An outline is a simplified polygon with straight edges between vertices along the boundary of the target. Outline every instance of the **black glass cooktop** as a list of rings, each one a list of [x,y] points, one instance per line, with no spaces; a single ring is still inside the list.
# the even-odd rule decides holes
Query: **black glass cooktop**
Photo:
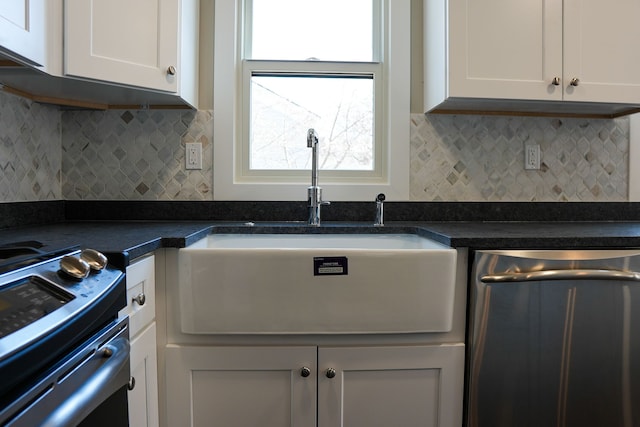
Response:
[[[76,245],[54,248],[49,248],[40,242],[36,241],[19,241],[0,245],[0,274],[15,270],[19,268],[57,257],[78,249],[80,247]]]

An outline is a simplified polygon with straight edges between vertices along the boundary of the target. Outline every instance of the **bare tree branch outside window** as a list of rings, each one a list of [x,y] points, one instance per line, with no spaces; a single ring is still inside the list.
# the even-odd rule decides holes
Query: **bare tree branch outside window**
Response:
[[[306,145],[306,132],[308,128],[314,127],[320,135],[321,147],[319,152],[321,169],[344,170],[373,170],[374,165],[373,134],[373,82],[372,78],[326,77],[320,75],[311,77],[273,76],[253,76],[251,84],[251,122],[250,169],[267,170],[308,169],[310,165],[310,153]]]

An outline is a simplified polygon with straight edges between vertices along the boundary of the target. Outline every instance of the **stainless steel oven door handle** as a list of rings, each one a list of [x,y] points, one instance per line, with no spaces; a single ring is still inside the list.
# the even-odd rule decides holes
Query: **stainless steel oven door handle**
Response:
[[[46,427],[73,426],[78,424],[103,402],[120,388],[127,384],[129,379],[129,363],[130,345],[127,337],[120,337],[111,341],[95,353],[93,357],[105,358],[104,363],[71,395],[48,416],[41,426]]]
[[[635,281],[640,282],[640,273],[631,271],[625,271],[601,269],[561,269],[559,270],[546,270],[527,272],[507,272],[496,274],[484,275],[479,279],[484,283],[528,282],[535,281],[566,280],[605,280],[628,281]]]

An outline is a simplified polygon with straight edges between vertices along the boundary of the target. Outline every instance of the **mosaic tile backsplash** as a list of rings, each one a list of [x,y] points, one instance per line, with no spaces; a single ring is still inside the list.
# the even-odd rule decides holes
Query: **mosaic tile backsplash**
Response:
[[[143,111],[60,111],[57,107],[38,104],[0,92],[0,201],[5,202],[66,199],[71,200],[214,200],[212,164],[213,120],[211,111],[151,110]],[[430,115],[414,114],[410,116],[411,138],[410,201],[627,201],[628,188],[629,119],[624,118],[610,120],[584,119]],[[203,146],[203,170],[185,170],[185,142],[201,142]],[[530,143],[539,144],[541,149],[541,170],[524,170],[524,145]]]
[[[61,170],[60,113],[57,108],[39,104],[5,93],[0,93],[0,202],[60,200],[61,196]]]
[[[133,111],[112,110],[104,112],[68,111],[62,113],[62,168],[63,172],[62,187],[63,197],[68,200],[212,200],[212,147],[213,123],[211,111],[163,110],[151,110]],[[203,151],[203,170],[185,170],[185,146],[186,142],[201,142]]]
[[[629,119],[582,119],[447,115],[411,115],[411,164],[410,199],[417,201],[628,201]],[[524,149],[526,144],[539,144],[541,153],[541,166],[539,170],[524,170]]]

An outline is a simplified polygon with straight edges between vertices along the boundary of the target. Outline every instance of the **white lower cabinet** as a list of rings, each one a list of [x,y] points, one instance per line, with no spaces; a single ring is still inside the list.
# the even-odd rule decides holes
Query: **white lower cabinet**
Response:
[[[119,313],[123,316],[129,316],[130,336],[130,370],[134,385],[128,394],[129,416],[129,426],[134,427],[157,427],[159,423],[158,398],[158,378],[155,309],[155,256],[149,256],[132,262],[127,268],[126,273],[128,305]]]
[[[167,426],[218,426],[233,427],[260,426],[324,427],[347,426],[459,427],[462,422],[464,348],[462,344],[348,347],[312,346],[234,347],[168,345],[166,349],[167,384]]]
[[[129,417],[129,425],[132,427],[155,427],[159,426],[158,411],[157,358],[156,347],[156,323],[154,322],[149,325],[131,341],[130,364],[131,376],[136,380],[133,389],[128,392]]]
[[[464,345],[434,345],[430,346],[374,347],[334,347],[318,349],[318,427],[347,426],[459,427],[462,423],[462,410]]]

